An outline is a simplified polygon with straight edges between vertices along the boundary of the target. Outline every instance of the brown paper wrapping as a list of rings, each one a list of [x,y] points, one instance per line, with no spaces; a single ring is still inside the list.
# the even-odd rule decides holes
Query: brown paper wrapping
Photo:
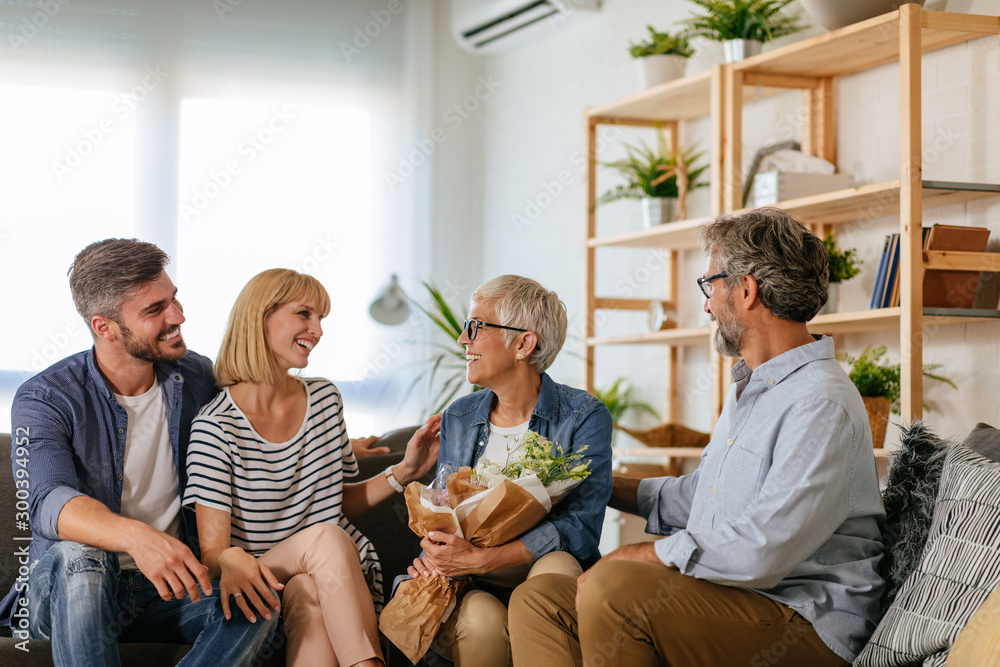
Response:
[[[415,663],[425,654],[438,632],[445,613],[452,601],[457,599],[465,582],[450,580],[442,575],[401,582],[396,594],[385,607],[380,616],[379,626],[382,633]],[[509,480],[494,488],[460,523],[465,539],[480,547],[491,547],[506,544],[539,523],[548,514],[542,504],[529,493]],[[455,535],[453,515],[433,512],[421,504],[420,498],[423,485],[415,482],[406,487],[405,496],[410,518],[409,527],[422,538],[433,529]],[[454,509],[461,501],[485,490],[471,483],[471,468],[463,468],[448,477],[449,502]]]
[[[414,665],[426,653],[438,632],[445,613],[464,587],[466,581],[454,581],[442,575],[435,577],[425,577],[401,582],[395,595],[384,608],[380,616],[379,628],[407,657]]]

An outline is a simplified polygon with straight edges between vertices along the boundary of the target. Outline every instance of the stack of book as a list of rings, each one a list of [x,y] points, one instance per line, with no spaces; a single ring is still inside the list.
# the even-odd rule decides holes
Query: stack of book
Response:
[[[979,271],[926,270],[923,279],[923,306],[932,308],[965,309],[972,308],[979,282]],[[900,283],[900,234],[896,233],[886,237],[869,308],[899,307]],[[923,250],[939,250],[985,252],[990,232],[985,228],[935,224],[922,230]]]

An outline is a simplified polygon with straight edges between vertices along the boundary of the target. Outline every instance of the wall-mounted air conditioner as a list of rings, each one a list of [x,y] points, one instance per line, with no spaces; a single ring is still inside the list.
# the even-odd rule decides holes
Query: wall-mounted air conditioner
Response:
[[[580,13],[599,9],[601,0],[452,0],[451,27],[457,42],[466,50],[477,53],[492,52],[512,45],[532,36],[551,31],[573,19]]]

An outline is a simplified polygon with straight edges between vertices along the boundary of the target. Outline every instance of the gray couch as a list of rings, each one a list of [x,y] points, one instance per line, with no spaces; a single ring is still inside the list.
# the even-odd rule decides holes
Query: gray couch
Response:
[[[419,538],[409,530],[405,504],[402,495],[398,495],[352,523],[372,541],[380,557],[386,592],[396,576],[405,573],[407,565],[420,553]],[[0,434],[0,596],[5,595],[16,579],[19,565],[14,549],[15,524],[14,519],[16,498],[10,464],[11,434]],[[174,665],[188,652],[189,646],[176,644],[133,643],[120,645],[120,654],[124,666],[158,667]],[[49,667],[52,663],[49,642],[30,640],[28,653],[18,649],[9,628],[0,628],[0,665],[7,667]],[[359,459],[360,479],[367,479],[402,458],[402,453],[415,428],[407,428],[387,433],[379,444],[390,447],[390,454]],[[280,647],[282,639],[278,638],[263,663],[268,667],[284,665],[284,655]],[[400,654],[386,655],[395,665],[408,663]]]

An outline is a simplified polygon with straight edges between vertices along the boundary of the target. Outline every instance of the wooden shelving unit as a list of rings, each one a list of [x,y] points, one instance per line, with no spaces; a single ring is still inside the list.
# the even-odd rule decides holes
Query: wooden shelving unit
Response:
[[[922,177],[921,110],[921,54],[983,36],[1000,34],[1000,17],[926,11],[916,4],[907,4],[894,12],[744,60],[650,89],[585,111],[586,144],[595,156],[597,125],[608,124],[663,128],[678,146],[679,122],[706,116],[710,119],[711,195],[712,216],[685,220],[654,228],[600,237],[596,236],[596,163],[591,160],[586,168],[584,278],[585,375],[588,389],[593,390],[596,348],[612,345],[659,345],[667,347],[664,411],[668,420],[684,422],[678,412],[677,349],[689,346],[707,346],[711,367],[713,424],[691,427],[714,427],[728,384],[727,363],[715,354],[711,344],[712,328],[704,327],[601,337],[594,333],[594,311],[603,308],[640,309],[645,301],[605,299],[595,294],[595,268],[598,248],[657,248],[669,251],[665,298],[677,304],[680,253],[698,250],[696,230],[721,212],[735,211],[742,207],[742,107],[755,97],[779,90],[801,89],[806,113],[802,139],[803,151],[836,163],[836,129],[834,121],[834,78],[898,61],[900,78],[900,179],[777,203],[816,231],[835,230],[837,225],[898,214],[901,239],[900,307],[817,316],[809,328],[816,333],[839,334],[881,331],[898,331],[902,355],[902,416],[907,422],[922,415],[922,330],[925,325],[949,325],[979,321],[983,318],[923,316],[922,308],[922,271],[943,268],[1000,272],[1000,255],[988,253],[931,252],[921,250],[922,210],[1000,195],[1000,185],[924,181]],[[700,456],[700,448],[660,450],[617,449],[618,455],[659,459]],[[693,288],[693,277],[684,277],[683,289]]]

